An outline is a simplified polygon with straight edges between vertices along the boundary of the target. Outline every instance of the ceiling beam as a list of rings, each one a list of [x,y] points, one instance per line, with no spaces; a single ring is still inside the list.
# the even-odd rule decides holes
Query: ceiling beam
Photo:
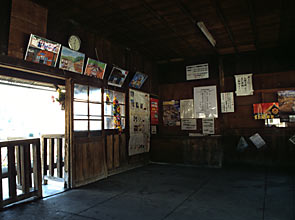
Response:
[[[254,9],[253,4],[253,0],[245,0],[247,5],[250,18],[250,22],[251,24],[253,34],[254,42],[255,49],[257,50],[259,49],[258,40],[257,42],[258,37],[257,30],[256,18]]]
[[[216,12],[220,20],[224,26],[228,35],[229,38],[231,42],[233,47],[234,47],[235,53],[239,53],[239,52],[236,45],[233,35],[233,34],[228,24],[228,22],[226,18],[225,17],[220,5],[219,0],[211,0],[211,1],[213,4],[216,10]]]

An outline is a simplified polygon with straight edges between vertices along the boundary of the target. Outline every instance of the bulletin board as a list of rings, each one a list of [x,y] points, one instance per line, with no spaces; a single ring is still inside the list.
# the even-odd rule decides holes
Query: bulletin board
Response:
[[[129,120],[130,132],[129,147],[128,152],[130,156],[147,152],[149,152],[150,146],[150,97],[148,93],[141,92],[136,90],[130,89],[129,92]]]

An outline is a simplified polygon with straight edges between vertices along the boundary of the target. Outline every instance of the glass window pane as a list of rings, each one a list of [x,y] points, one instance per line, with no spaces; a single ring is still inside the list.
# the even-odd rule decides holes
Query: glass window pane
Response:
[[[125,104],[125,93],[118,92],[114,91],[114,95],[115,95],[117,99],[120,104]]]
[[[91,87],[89,87],[89,101],[96,102],[101,102],[102,99],[101,94],[101,88]]]
[[[125,120],[126,122],[125,117],[122,117],[121,120],[122,125],[122,129],[125,129]]]
[[[102,130],[102,121],[90,121],[90,129],[91,131],[96,130]]]
[[[107,129],[114,129],[113,117],[105,117],[104,120],[104,128]]]
[[[95,104],[91,103],[89,104],[90,112],[89,114],[92,115],[101,116],[101,104]]]
[[[104,101],[107,102],[107,95],[108,93],[109,101],[110,102],[112,103],[113,99],[113,91],[111,90],[104,90]]]
[[[73,105],[74,111],[74,115],[88,115],[88,105],[87,103],[79,102],[74,102]]]
[[[111,104],[106,104],[105,102],[104,109],[104,114],[107,115],[111,116],[113,113],[112,114],[113,109],[113,105]]]
[[[88,86],[77,84],[75,84],[74,87],[74,99],[87,100],[88,100]]]
[[[125,105],[120,105],[120,110],[121,116],[125,116]]]
[[[74,120],[74,131],[87,131],[88,129],[88,122],[87,120],[83,121],[85,120]]]

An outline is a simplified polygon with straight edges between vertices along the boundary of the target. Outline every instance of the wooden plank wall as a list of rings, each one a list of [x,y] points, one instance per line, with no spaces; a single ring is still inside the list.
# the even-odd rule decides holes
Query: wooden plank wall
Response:
[[[215,130],[216,134],[223,135],[224,160],[225,164],[249,164],[247,165],[265,164],[277,166],[294,166],[293,159],[295,155],[292,147],[288,140],[293,134],[295,125],[289,122],[288,128],[274,128],[276,127],[266,128],[263,120],[254,120],[253,113],[253,103],[273,102],[277,101],[277,91],[291,89],[295,89],[295,71],[286,71],[284,72],[277,72],[261,74],[254,74],[253,78],[254,96],[235,97],[235,113],[221,114],[220,109],[219,84],[219,80],[204,80],[184,83],[164,84],[160,86],[160,96],[162,101],[174,99],[176,100],[193,98],[193,87],[208,85],[217,85],[218,89],[218,97],[219,118],[215,120]],[[159,136],[172,135],[177,135],[188,136],[189,131],[181,131],[179,127],[167,127],[162,125],[162,116],[160,116]],[[267,148],[262,150],[257,150],[254,145],[250,142],[248,138],[257,132],[264,138],[267,143]],[[241,136],[245,136],[250,147],[243,153],[237,152],[236,147]],[[224,87],[226,92],[235,91],[235,85],[234,76],[225,78]],[[198,119],[198,128],[196,132],[201,132],[201,121]],[[172,150],[174,145],[180,145],[176,140],[175,143],[170,144],[170,150]],[[167,149],[163,145],[163,150]],[[175,162],[179,161],[176,157]],[[152,147],[158,147],[154,145]]]
[[[31,33],[38,35],[42,37],[46,37],[47,25],[47,9],[44,8],[28,0],[12,0],[10,23],[9,39],[8,46],[8,55],[19,58],[19,59],[23,59],[27,48],[29,37]]]

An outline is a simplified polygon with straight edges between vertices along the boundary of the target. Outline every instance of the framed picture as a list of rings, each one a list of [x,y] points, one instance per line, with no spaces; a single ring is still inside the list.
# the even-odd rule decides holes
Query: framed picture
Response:
[[[140,89],[147,78],[148,76],[145,74],[138,72],[136,72],[134,76],[129,85],[129,87],[131,87],[135,88]]]
[[[105,71],[107,64],[90,58],[88,58],[84,74],[89,76],[93,76],[98,78],[103,79]]]
[[[123,84],[128,74],[128,71],[115,67],[114,66],[109,77],[108,81],[108,85],[116,86],[118,87],[122,87]]]
[[[59,68],[65,70],[82,74],[83,72],[83,67],[85,58],[85,54],[78,52],[72,50],[68,48],[63,46],[62,48],[59,66]]]
[[[61,46],[62,45],[57,43],[41,37],[31,34],[30,37],[27,49],[25,56],[25,60],[31,62],[43,64],[49,66],[55,67],[58,57],[60,50]]]

